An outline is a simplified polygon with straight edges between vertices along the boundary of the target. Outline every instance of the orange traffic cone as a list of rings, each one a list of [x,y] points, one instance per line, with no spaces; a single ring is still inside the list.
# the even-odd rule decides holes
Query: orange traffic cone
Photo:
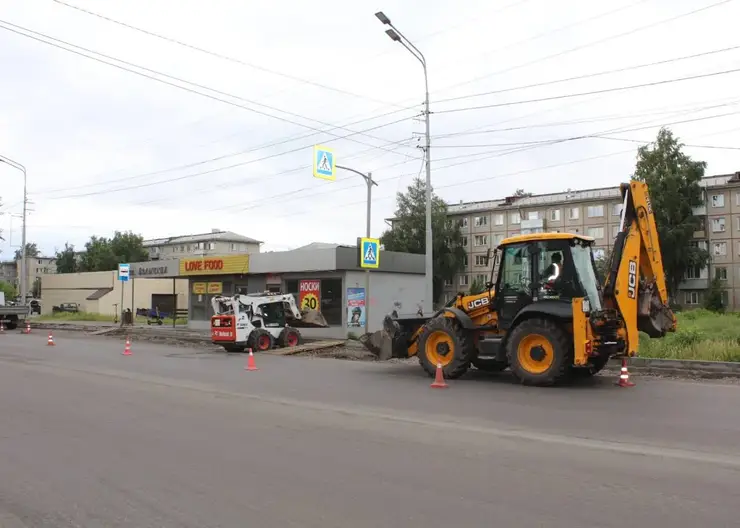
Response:
[[[4,334],[5,333],[5,329],[4,325],[2,321],[0,321],[0,334]]]
[[[132,355],[130,339],[127,336],[124,350],[122,354],[126,356],[128,356]]]
[[[622,365],[620,373],[620,377],[617,385],[621,387],[632,387],[637,385],[629,380],[629,374],[627,366],[627,359],[623,357],[622,361]]]
[[[30,321],[29,323],[27,320],[26,325],[24,332],[26,334],[30,334],[31,332]]]
[[[53,338],[52,332],[50,331],[48,335],[47,346],[55,346],[55,344]]]
[[[255,371],[260,369],[256,366],[256,365],[253,353],[251,347],[249,350],[248,360],[246,365],[244,369],[250,371]]]
[[[442,367],[440,362],[437,365],[434,382],[430,386],[433,388],[447,388],[448,386],[444,378]]]

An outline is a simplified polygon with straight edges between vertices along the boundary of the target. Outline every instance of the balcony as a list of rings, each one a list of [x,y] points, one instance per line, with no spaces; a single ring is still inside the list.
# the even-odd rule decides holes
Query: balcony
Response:
[[[703,204],[703,205],[692,208],[692,212],[694,216],[706,216],[707,214],[707,209],[705,204]]]
[[[523,234],[527,229],[529,233],[530,232],[538,232],[534,230],[540,230],[544,229],[544,219],[539,219],[522,219],[521,221],[520,228]]]

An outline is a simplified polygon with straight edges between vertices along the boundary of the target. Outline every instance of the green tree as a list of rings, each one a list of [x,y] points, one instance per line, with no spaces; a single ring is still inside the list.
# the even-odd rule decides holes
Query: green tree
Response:
[[[6,301],[12,300],[16,297],[17,293],[15,286],[11,283],[6,281],[0,281],[0,292],[4,292]]]
[[[416,178],[404,193],[398,191],[396,199],[396,209],[392,228],[381,234],[381,242],[386,250],[421,254],[425,254],[425,197],[426,183],[420,178]],[[433,267],[434,271],[433,282],[433,294],[435,302],[441,297],[444,280],[452,280],[455,274],[463,269],[465,252],[461,244],[460,224],[447,217],[447,204],[432,192]]]
[[[36,243],[26,243],[26,257],[34,258],[39,256],[40,252],[38,248]],[[20,248],[15,251],[15,260],[20,260],[22,257],[21,250]]]
[[[77,258],[75,253],[74,246],[67,243],[65,243],[64,250],[56,252],[56,267],[57,273],[74,273],[80,271],[79,268]]]
[[[473,281],[470,286],[470,292],[469,290],[470,295],[476,295],[482,293],[486,290],[485,286],[486,280],[481,277],[476,276],[476,277]]]
[[[145,261],[148,257],[148,252],[143,246],[143,237],[130,232],[122,232],[116,231],[112,238],[92,236],[85,246],[85,252],[82,256],[79,267],[80,271],[115,271],[120,263]]]
[[[518,197],[527,197],[532,196],[532,193],[530,192],[525,192],[524,189],[517,189],[514,194],[513,196]]]
[[[700,183],[706,168],[706,162],[693,160],[682,152],[683,144],[678,141],[669,129],[661,128],[653,145],[646,145],[639,148],[634,178],[647,183],[656,220],[669,296],[673,299],[688,268],[696,266],[705,267],[709,259],[707,251],[690,245],[694,232],[702,228],[701,219],[694,215],[692,209],[703,204]]]
[[[723,300],[723,294],[722,281],[717,274],[711,282],[707,291],[707,295],[705,299],[705,308],[712,311],[720,313],[725,311]]]
[[[36,277],[32,286],[31,291],[32,296],[37,299],[41,297],[41,279],[40,277]]]
[[[598,258],[594,258],[594,263],[597,277],[601,284],[604,284],[609,268],[609,264],[611,257],[612,250],[610,248],[606,248],[603,252]]]

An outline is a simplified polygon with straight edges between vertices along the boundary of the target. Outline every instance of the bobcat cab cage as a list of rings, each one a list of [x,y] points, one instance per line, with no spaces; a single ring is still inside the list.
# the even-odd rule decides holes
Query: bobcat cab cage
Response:
[[[422,367],[432,376],[439,363],[448,378],[460,377],[471,364],[482,370],[497,371],[509,368],[521,382],[538,385],[554,384],[578,373],[593,374],[603,368],[610,357],[637,355],[640,331],[651,337],[661,337],[676,327],[675,317],[669,307],[656,226],[646,186],[643,182],[634,181],[620,186],[623,205],[620,227],[609,262],[606,277],[597,277],[593,238],[572,233],[535,233],[506,238],[486,260],[492,265],[491,276],[484,292],[476,294],[460,293],[430,317],[398,318],[386,316],[382,331],[362,336],[361,342],[381,359],[418,355]]]

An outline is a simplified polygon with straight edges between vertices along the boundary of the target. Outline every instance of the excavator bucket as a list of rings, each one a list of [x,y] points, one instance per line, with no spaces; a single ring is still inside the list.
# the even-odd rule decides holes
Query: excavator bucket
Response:
[[[412,337],[416,332],[428,319],[423,317],[401,318],[396,318],[390,315],[385,315],[383,322],[383,329],[375,332],[363,334],[359,339],[360,343],[369,351],[380,360],[387,360],[393,357],[400,358],[408,357],[408,348]]]
[[[307,310],[301,312],[301,319],[298,319],[291,321],[291,325],[295,327],[310,328],[325,328],[329,326],[323,315],[318,310]]]

